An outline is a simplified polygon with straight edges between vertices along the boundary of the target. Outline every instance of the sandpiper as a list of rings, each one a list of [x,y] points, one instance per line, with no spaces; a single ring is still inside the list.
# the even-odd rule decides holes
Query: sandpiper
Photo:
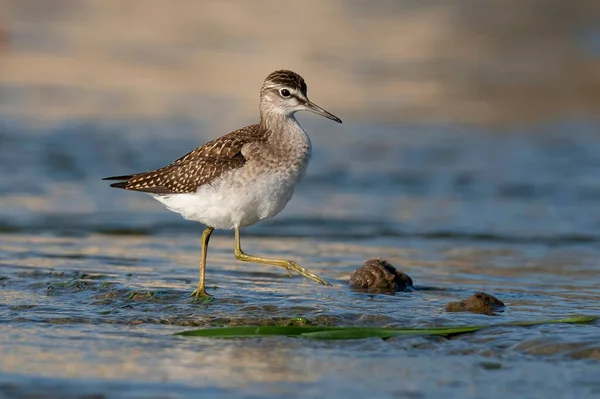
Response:
[[[207,226],[202,234],[199,283],[192,295],[196,297],[210,296],[205,292],[205,269],[209,239],[214,229],[231,229],[235,230],[234,253],[236,258],[243,261],[267,264],[283,267],[324,285],[329,283],[293,261],[249,255],[242,251],[240,241],[240,229],[276,215],[284,208],[292,196],[296,185],[304,175],[310,159],[311,145],[309,137],[296,120],[295,113],[304,109],[341,123],[339,118],[308,100],[306,83],[300,75],[288,70],[277,70],[268,75],[260,90],[260,122],[234,131],[200,146],[167,166],[149,172],[109,177],[103,180],[121,180],[110,187],[148,193],[172,211],[180,214],[186,219],[200,222]]]

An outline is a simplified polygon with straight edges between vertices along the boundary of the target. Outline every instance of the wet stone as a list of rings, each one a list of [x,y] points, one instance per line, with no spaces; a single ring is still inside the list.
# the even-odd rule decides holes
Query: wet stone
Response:
[[[483,292],[479,292],[460,302],[451,302],[446,305],[445,310],[448,312],[463,312],[468,311],[470,312],[491,315],[495,312],[503,310],[505,306],[503,302],[493,296]]]
[[[129,294],[128,299],[131,300],[136,301],[140,301],[147,300],[153,297],[156,293],[148,291],[142,292],[138,292],[134,291]]]
[[[351,288],[365,290],[372,292],[387,293],[401,291],[412,291],[413,287],[413,280],[407,275],[398,270],[392,265],[385,260],[379,259],[369,259],[360,268],[355,270],[350,276],[348,284]]]

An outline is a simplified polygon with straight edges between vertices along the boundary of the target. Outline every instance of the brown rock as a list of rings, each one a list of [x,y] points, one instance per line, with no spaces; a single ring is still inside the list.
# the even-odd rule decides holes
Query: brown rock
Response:
[[[481,292],[479,292],[460,302],[451,302],[446,305],[445,310],[448,312],[458,312],[469,311],[475,313],[479,313],[491,315],[496,311],[501,311],[505,306],[503,302],[491,295]]]
[[[370,259],[365,262],[363,266],[355,270],[351,275],[348,283],[351,288],[367,290],[371,292],[379,292],[386,293],[400,291],[411,291],[413,287],[412,279],[407,275],[399,271],[392,265],[385,260],[377,259]]]

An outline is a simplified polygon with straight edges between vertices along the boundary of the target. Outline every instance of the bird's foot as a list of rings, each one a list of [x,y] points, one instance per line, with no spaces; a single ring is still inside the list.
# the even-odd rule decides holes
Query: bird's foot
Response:
[[[214,297],[206,292],[204,288],[196,288],[191,295],[194,303],[198,303],[211,302],[214,300]]]
[[[332,286],[330,283],[300,265],[293,261],[288,261],[286,267],[290,276],[292,270],[303,276],[312,280],[320,284],[327,286]]]

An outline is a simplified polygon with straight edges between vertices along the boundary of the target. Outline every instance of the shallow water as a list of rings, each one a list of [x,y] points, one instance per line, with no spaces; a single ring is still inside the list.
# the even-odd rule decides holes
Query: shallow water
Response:
[[[188,296],[196,281],[197,241],[193,235],[121,237],[93,234],[79,238],[20,234],[2,236],[2,332],[0,367],[4,373],[0,389],[7,397],[33,395],[51,388],[58,398],[100,394],[110,397],[192,397],[195,391],[211,397],[294,396],[322,397],[325,393],[362,398],[369,392],[378,396],[406,394],[422,397],[436,396],[443,392],[455,397],[497,397],[533,392],[540,396],[586,396],[600,392],[597,380],[599,353],[598,324],[497,328],[455,338],[417,337],[331,342],[318,342],[287,338],[226,341],[173,337],[171,333],[201,326],[252,324],[287,324],[294,317],[305,317],[310,323],[334,325],[412,326],[484,324],[516,320],[546,319],[576,314],[600,314],[595,258],[589,245],[550,246],[543,244],[519,244],[460,242],[422,239],[398,240],[398,248],[374,238],[351,242],[345,240],[248,238],[245,245],[264,253],[282,253],[304,262],[335,285],[328,289],[298,277],[290,278],[278,269],[238,263],[232,260],[230,237],[218,237],[212,241],[208,285],[216,300],[207,304],[194,304]],[[344,286],[348,275],[364,258],[377,255],[388,258],[414,278],[419,291],[394,295],[369,295],[353,292]],[[478,290],[492,293],[507,303],[507,310],[494,317],[443,312],[444,303],[465,297]]]
[[[103,134],[74,135],[80,127],[58,127],[46,136],[15,123],[5,130],[0,160],[20,152],[36,183],[24,179],[19,170],[0,179],[2,225],[5,232],[0,236],[1,292],[0,390],[6,397],[29,397],[52,391],[59,397],[84,397],[97,394],[108,397],[247,397],[399,396],[503,397],[507,395],[538,397],[591,396],[600,394],[597,376],[600,371],[599,324],[497,328],[455,338],[423,337],[324,342],[285,338],[227,341],[175,337],[170,334],[192,328],[248,324],[287,324],[299,316],[314,324],[370,326],[466,325],[555,318],[580,314],[600,315],[598,273],[597,197],[598,143],[593,124],[570,125],[567,139],[558,126],[549,127],[545,135],[496,135],[482,131],[466,132],[455,129],[403,126],[372,129],[371,139],[383,143],[376,158],[364,151],[363,126],[328,131],[328,137],[345,136],[343,145],[319,135],[315,140],[315,155],[309,174],[284,212],[272,220],[247,229],[242,242],[247,252],[294,259],[331,282],[334,288],[323,287],[296,275],[290,279],[282,268],[240,263],[233,258],[231,233],[219,231],[211,241],[207,279],[214,302],[196,305],[188,296],[196,284],[201,226],[178,218],[145,195],[108,189],[99,179],[103,175],[153,167],[157,161],[144,153],[146,135],[135,135],[136,123],[92,127]],[[370,257],[384,257],[412,277],[419,291],[392,295],[370,295],[350,291],[345,284],[351,272]],[[507,304],[506,310],[494,316],[444,312],[445,303],[465,298],[478,291],[492,293]],[[149,139],[166,160],[193,144],[183,139]],[[72,142],[73,146],[57,146],[56,158],[40,162],[53,143]],[[57,160],[71,158],[68,172],[55,169]],[[306,129],[326,128],[310,121]]]
[[[331,2],[327,9],[318,4],[293,10],[298,19],[326,28],[327,42],[317,28],[300,37],[280,30],[280,12],[267,3],[185,1],[180,14],[153,1],[152,6],[124,10],[121,1],[75,2],[60,0],[52,10],[0,1],[10,35],[0,66],[0,398],[151,398],[408,397],[413,398],[600,397],[600,322],[584,325],[557,324],[486,329],[458,337],[398,337],[386,340],[320,341],[278,337],[229,341],[173,336],[183,330],[247,324],[287,325],[301,317],[316,325],[416,327],[485,324],[599,314],[600,202],[600,125],[597,120],[596,31],[587,25],[596,3],[583,1],[578,9],[552,15],[522,1],[514,10],[499,1],[503,13],[462,2],[457,8],[401,3]],[[207,140],[255,120],[255,89],[272,66],[295,65],[307,77],[312,99],[345,120],[342,126],[301,113],[299,120],[311,136],[314,152],[307,176],[282,214],[243,231],[242,245],[248,253],[293,259],[334,284],[329,289],[279,268],[238,262],[233,256],[232,232],[216,232],[210,243],[206,289],[216,297],[209,303],[195,303],[189,296],[197,281],[201,227],[169,212],[147,195],[110,189],[102,177],[159,168]],[[349,290],[345,283],[353,270],[370,258],[383,257],[413,278],[417,291],[392,295],[372,295]],[[495,295],[508,306],[494,316],[444,312],[445,303],[461,300],[480,290]],[[250,17],[248,25],[223,9],[236,4]],[[464,122],[503,122],[491,128]],[[561,32],[552,16],[561,14]],[[275,48],[270,59],[263,48]],[[287,44],[279,50],[279,34]],[[584,52],[574,43],[587,42]]]

